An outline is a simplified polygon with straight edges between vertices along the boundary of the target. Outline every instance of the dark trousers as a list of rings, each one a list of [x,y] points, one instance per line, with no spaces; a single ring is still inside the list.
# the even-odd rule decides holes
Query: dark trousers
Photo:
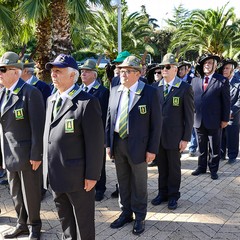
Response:
[[[221,133],[222,132],[221,128],[217,129],[206,129],[203,125],[199,126],[201,127],[196,129],[197,131],[199,148],[199,152],[200,154],[198,158],[198,170],[199,168],[203,172],[207,170],[207,164],[209,167],[209,169],[211,173],[215,173],[218,171],[220,158],[220,153]]]
[[[10,193],[12,197],[17,215],[17,226],[22,226],[20,227],[26,228],[28,224],[30,232],[35,232],[37,233],[41,231],[41,225],[42,227],[40,216],[41,192],[42,169],[41,165],[37,171],[29,170],[24,171],[12,172],[7,171],[8,178],[10,190]]]
[[[95,189],[93,189],[89,192],[86,192],[83,188],[83,190],[75,192],[65,193],[61,193],[53,192],[54,201],[57,209],[58,214],[61,224],[63,232],[63,239],[70,240],[95,240],[95,226],[94,221],[95,201],[94,197]],[[78,231],[81,234],[78,237]]]
[[[98,192],[104,193],[106,190],[106,152],[104,148],[104,151],[103,164],[101,172],[101,176],[95,187],[97,193]]]
[[[114,140],[114,152],[116,169],[119,186],[120,197],[123,211],[122,214],[126,216],[131,216],[134,212],[136,220],[144,220],[146,216],[147,212],[147,200],[148,196],[147,191],[147,163],[145,162],[137,164],[134,164],[131,159],[129,154],[128,143],[128,139],[122,139],[115,133]]]
[[[180,192],[179,192],[181,181],[181,160],[180,162],[181,155],[179,151],[179,149],[175,149],[171,150],[165,149],[161,146],[160,146],[158,155],[157,156],[157,161],[159,176],[158,181],[159,195],[160,195],[165,198],[178,200],[180,197]]]
[[[236,159],[238,155],[239,149],[239,125],[228,125],[227,127],[223,129],[222,134],[221,153],[222,158],[225,158],[226,156],[227,155],[229,159]]]

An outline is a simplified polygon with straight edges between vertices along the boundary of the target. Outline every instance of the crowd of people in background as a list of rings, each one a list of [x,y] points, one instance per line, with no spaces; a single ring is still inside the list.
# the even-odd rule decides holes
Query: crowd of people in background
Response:
[[[137,236],[144,232],[148,201],[148,191],[147,187],[148,167],[157,166],[159,175],[158,180],[158,194],[150,203],[155,206],[167,202],[168,209],[175,210],[178,206],[178,201],[181,196],[181,155],[189,145],[189,157],[198,156],[198,164],[191,175],[196,176],[206,173],[209,168],[211,180],[217,180],[220,160],[227,160],[229,164],[235,164],[239,149],[240,99],[240,78],[239,63],[231,59],[221,59],[217,55],[206,53],[199,57],[194,66],[186,60],[179,61],[173,53],[166,53],[161,62],[147,65],[141,59],[127,51],[122,51],[106,68],[106,74],[111,88],[105,88],[98,76],[96,62],[89,59],[80,68],[73,56],[62,54],[46,64],[46,69],[51,72],[52,83],[49,85],[35,76],[35,61],[27,54],[21,60],[15,52],[5,52],[0,59],[0,106],[1,112],[0,123],[1,127],[0,184],[9,184],[10,192],[17,216],[16,228],[3,237],[8,240],[28,233],[30,240],[40,239],[42,224],[40,217],[40,202],[50,185],[63,233],[63,239],[95,240],[95,225],[94,221],[95,201],[103,201],[106,188],[106,154],[114,161],[116,168],[116,191],[112,193],[112,197],[119,197],[121,212],[118,218],[109,225],[114,230],[134,221],[132,233]]]

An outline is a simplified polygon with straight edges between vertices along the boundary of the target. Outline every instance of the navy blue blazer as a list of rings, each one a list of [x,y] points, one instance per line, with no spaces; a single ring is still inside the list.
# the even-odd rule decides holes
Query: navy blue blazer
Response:
[[[89,93],[94,96],[98,99],[101,107],[102,113],[102,118],[104,129],[106,124],[106,119],[108,106],[109,94],[109,90],[98,82],[99,81],[95,81],[95,83],[88,93]]]
[[[46,83],[38,79],[37,77],[33,76],[33,81],[32,79],[31,85],[37,88],[42,93],[44,100],[46,106],[47,99],[51,94],[51,87]]]
[[[231,108],[230,113],[231,117],[230,118],[229,125],[238,125],[240,120],[240,79],[239,79],[234,75],[230,83],[230,90]]]
[[[193,126],[194,105],[193,96],[193,91],[191,85],[183,81],[176,76],[170,91],[164,100],[164,81],[163,79],[157,82],[152,85],[159,90],[160,96],[160,103],[162,104],[163,122],[162,132],[161,139],[161,145],[166,149],[179,149],[179,144],[181,140],[186,141],[190,141],[191,137],[191,134]]]
[[[158,154],[162,124],[162,112],[160,103],[159,94],[157,90],[151,86],[147,85],[141,81],[138,81],[138,85],[132,105],[129,110],[129,114],[128,127],[129,131],[128,138],[129,153],[132,161],[134,164],[145,162],[146,152]],[[110,148],[111,154],[113,157],[114,149],[113,150],[114,143],[114,131],[116,122],[118,107],[120,99],[122,93],[119,89],[120,85],[112,88],[110,94],[108,111],[106,129],[107,141],[106,145]]]
[[[208,129],[217,129],[221,127],[221,121],[228,122],[230,114],[230,92],[229,81],[220,74],[214,73],[205,92],[203,89],[203,79],[196,77],[192,79],[192,85],[194,93],[195,114],[194,115],[194,127],[199,128],[202,124]]]

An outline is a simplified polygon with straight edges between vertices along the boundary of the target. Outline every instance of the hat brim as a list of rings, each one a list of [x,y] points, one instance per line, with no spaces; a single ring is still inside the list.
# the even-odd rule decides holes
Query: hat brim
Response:
[[[23,69],[23,63],[8,64],[1,63],[0,62],[0,67],[15,67],[21,69]]]
[[[129,66],[129,65],[120,64],[119,66],[118,64],[118,68],[129,68],[134,69],[140,72],[141,72],[142,68],[142,67]]]
[[[36,63],[24,63],[23,66],[23,68],[34,68],[35,64]]]
[[[125,58],[118,58],[112,61],[114,63],[122,63],[123,62]]]
[[[79,70],[87,70],[96,71],[97,73],[97,69],[93,69],[88,67],[79,67]]]
[[[69,67],[69,65],[65,63],[61,62],[50,62],[46,64],[45,67],[47,70],[50,70],[52,67],[65,68]]]
[[[191,65],[190,63],[182,63],[184,64],[179,64],[178,67],[179,68],[183,66],[188,66],[190,69]]]
[[[176,62],[171,63],[168,61],[164,62],[162,62],[158,65],[160,66],[169,65],[173,65],[178,66],[178,63]]]
[[[202,59],[200,59],[202,60],[198,62],[201,64],[205,63],[203,62],[209,59],[214,59],[218,62],[220,62],[220,57],[215,55],[211,56],[208,56]]]

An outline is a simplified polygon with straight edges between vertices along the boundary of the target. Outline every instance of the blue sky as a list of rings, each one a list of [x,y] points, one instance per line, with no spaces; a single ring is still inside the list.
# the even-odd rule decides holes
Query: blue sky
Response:
[[[164,19],[171,18],[174,7],[177,7],[182,3],[184,7],[185,8],[189,10],[196,9],[210,9],[208,8],[215,9],[220,8],[228,2],[229,2],[227,9],[231,7],[235,7],[235,12],[239,18],[240,16],[240,7],[239,0],[205,0],[169,0],[165,1],[157,0],[127,0],[128,5],[130,13],[141,10],[141,5],[145,5],[147,10],[147,13],[151,15],[149,16],[158,20],[158,24],[161,25],[161,23],[163,23],[162,19]]]

